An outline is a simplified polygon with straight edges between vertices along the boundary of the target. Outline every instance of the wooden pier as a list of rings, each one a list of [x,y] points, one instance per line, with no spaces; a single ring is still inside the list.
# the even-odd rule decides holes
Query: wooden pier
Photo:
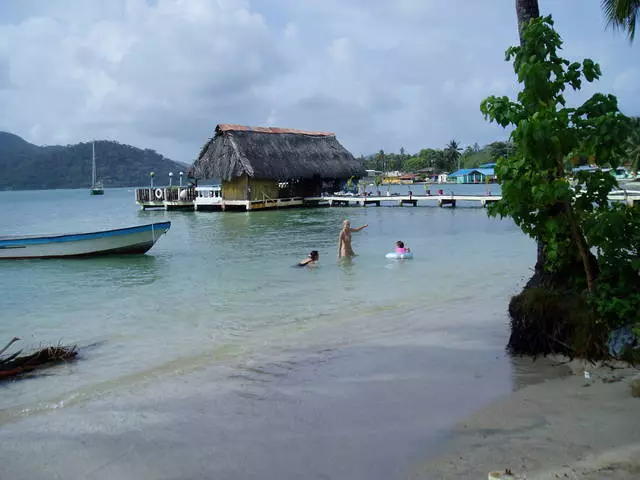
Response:
[[[195,201],[197,194],[195,187],[145,187],[135,189],[135,196],[136,202],[141,209],[188,210],[197,210]],[[312,207],[329,206],[328,200],[322,197],[298,197],[273,199],[265,196],[262,200],[228,200],[222,199],[219,203],[206,205],[207,210],[232,211],[246,211],[303,207]]]
[[[413,195],[365,196],[331,196],[321,197],[327,200],[330,206],[365,206],[370,205],[381,206],[386,205],[403,206],[408,205],[416,207],[419,203],[425,205],[434,205],[440,207],[450,206],[451,207],[456,207],[457,203],[461,201],[479,203],[481,207],[486,207],[490,203],[499,201],[502,196],[490,195],[467,195],[451,194],[429,195]]]
[[[465,195],[452,193],[433,195],[393,195],[377,196],[369,195],[339,195],[312,197],[300,197],[273,199],[265,197],[261,200],[223,200],[212,209],[224,211],[249,211],[271,209],[318,207],[377,206],[427,206],[450,207],[455,208],[459,202],[468,202],[477,204],[482,207],[501,200],[501,195]],[[135,189],[136,202],[142,209],[189,210],[194,210],[194,202],[197,193],[194,187],[148,187]],[[614,191],[608,197],[611,202],[623,202],[632,207],[640,202],[640,192],[624,191]]]

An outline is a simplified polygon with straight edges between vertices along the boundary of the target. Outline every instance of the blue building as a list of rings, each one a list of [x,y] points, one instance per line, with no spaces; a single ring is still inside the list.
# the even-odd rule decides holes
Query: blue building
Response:
[[[461,169],[448,175],[448,181],[454,183],[462,184],[463,183],[487,183],[496,181],[496,178],[494,168],[495,164],[486,164],[480,167],[468,169]],[[493,165],[490,167],[485,167],[485,165]]]

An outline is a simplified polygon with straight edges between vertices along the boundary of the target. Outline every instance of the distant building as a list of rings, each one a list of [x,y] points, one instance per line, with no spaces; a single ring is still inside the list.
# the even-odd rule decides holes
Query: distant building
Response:
[[[193,166],[196,178],[219,177],[222,182],[223,200],[242,200],[253,201],[271,199],[318,196],[324,191],[339,191],[349,180],[363,177],[366,173],[363,165],[338,142],[334,133],[305,131],[270,127],[252,127],[219,123],[213,137],[203,147]]]
[[[446,173],[440,173],[437,177],[437,183],[447,183],[448,179],[448,174]]]
[[[473,168],[471,169],[461,169],[448,175],[448,182],[459,183],[487,183],[497,181],[495,174],[494,168]]]

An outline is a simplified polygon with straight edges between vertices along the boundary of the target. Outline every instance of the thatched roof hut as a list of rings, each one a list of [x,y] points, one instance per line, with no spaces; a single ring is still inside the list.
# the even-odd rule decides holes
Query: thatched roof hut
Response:
[[[214,137],[204,145],[193,167],[198,178],[208,178],[217,177],[227,182],[245,175],[250,178],[283,181],[318,178],[325,179],[343,179],[365,176],[365,166],[340,144],[333,133],[305,131],[270,127],[250,127],[238,125],[220,124],[216,127]]]

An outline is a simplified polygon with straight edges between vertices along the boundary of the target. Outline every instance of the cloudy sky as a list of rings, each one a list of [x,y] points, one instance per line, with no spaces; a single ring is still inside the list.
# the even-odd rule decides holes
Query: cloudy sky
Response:
[[[191,162],[218,122],[332,131],[356,155],[404,148],[410,153],[425,147],[443,147],[452,137],[464,145],[489,142],[506,136],[502,130],[485,122],[479,111],[479,102],[490,93],[512,95],[515,90],[512,68],[504,62],[504,49],[518,41],[514,0],[38,0],[0,0],[0,130],[13,132],[36,144],[65,144],[96,139],[111,139],[141,147],[153,148],[175,160]],[[640,40],[631,46],[624,35],[604,28],[599,0],[539,0],[542,14],[552,13],[565,43],[565,55],[573,60],[589,56],[601,63],[604,75],[596,89],[617,94],[624,113],[640,115]]]

